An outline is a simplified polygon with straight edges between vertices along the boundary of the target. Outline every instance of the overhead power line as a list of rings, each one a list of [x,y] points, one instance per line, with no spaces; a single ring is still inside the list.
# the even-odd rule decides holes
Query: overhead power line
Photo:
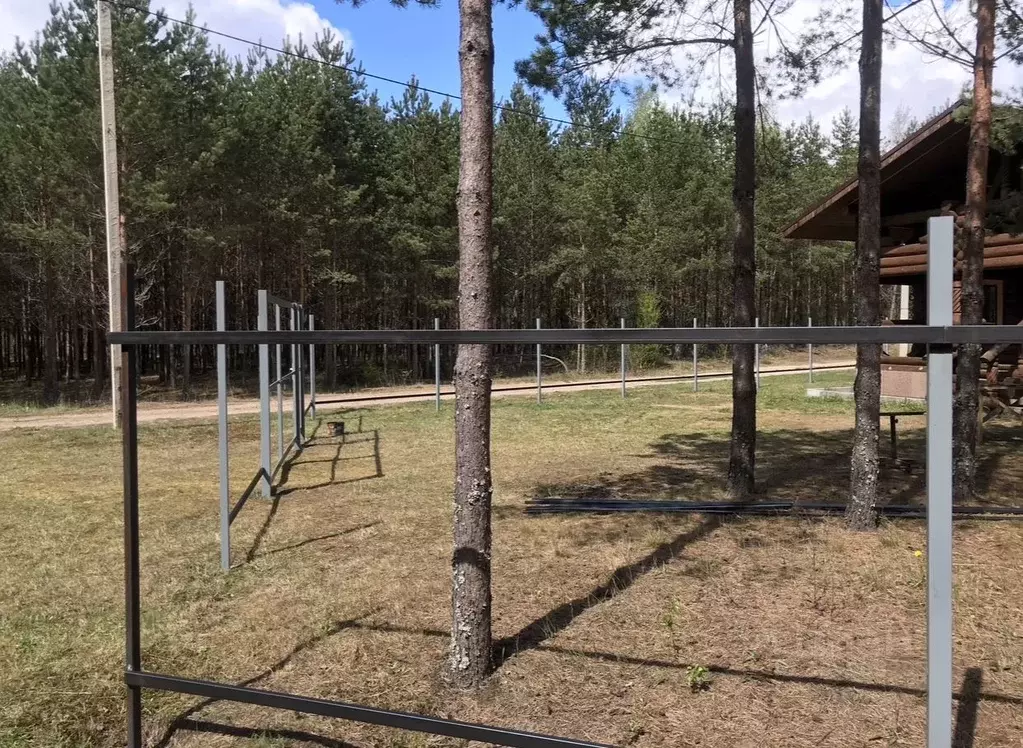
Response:
[[[346,72],[358,76],[458,101],[463,100],[460,95],[406,81],[367,72],[362,69],[327,61],[282,48],[255,41],[185,20],[172,17],[161,11],[155,11],[120,0],[101,0],[119,8],[132,10],[142,14],[197,30],[212,35],[282,55]],[[639,138],[650,141],[679,146],[686,145],[681,142],[618,128],[604,127],[522,110],[502,104],[493,104],[493,110],[525,117],[531,117],[557,124],[609,134]]]
[[[278,54],[346,72],[350,74],[457,101],[463,100],[460,95],[411,82],[368,72],[363,69],[326,61],[283,48],[252,40],[179,18],[174,18],[161,11],[156,11],[119,0],[99,0],[120,8],[130,10],[165,21],[181,25],[205,33]],[[502,104],[494,104],[493,109],[500,112],[539,119],[555,124],[609,134],[639,138],[653,142],[679,146],[686,145],[681,142],[619,128],[602,127],[539,113],[525,111]],[[862,35],[861,29],[848,37],[836,43],[809,61],[806,65],[811,65]],[[905,5],[894,11],[882,21],[883,25],[924,0],[912,0]]]

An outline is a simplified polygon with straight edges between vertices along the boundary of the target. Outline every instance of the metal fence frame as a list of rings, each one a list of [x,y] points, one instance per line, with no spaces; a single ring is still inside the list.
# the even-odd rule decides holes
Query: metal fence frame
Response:
[[[305,447],[305,414],[310,411],[315,418],[315,349],[313,345],[308,346],[310,403],[307,409],[304,391],[304,362],[301,345],[291,344],[290,370],[283,371],[283,353],[282,342],[275,345],[274,367],[277,378],[270,380],[271,361],[269,344],[259,344],[260,436],[260,466],[232,507],[229,469],[228,406],[228,369],[225,343],[217,343],[219,484],[220,512],[220,562],[224,571],[231,568],[230,528],[233,522],[246,502],[258,488],[264,498],[273,497],[275,487],[274,480],[294,449],[296,455]],[[290,311],[290,331],[300,331],[308,320],[308,330],[315,330],[313,314],[307,314],[301,304],[280,298],[260,289],[257,293],[257,331],[269,332],[270,307],[274,310],[275,332],[282,332],[282,310]],[[218,332],[227,333],[225,282],[219,279],[216,283],[216,323]],[[291,409],[295,432],[288,445],[284,446],[284,422],[285,418],[284,393],[286,383],[292,387]],[[271,390],[276,387],[278,458],[272,466]]]
[[[149,672],[142,666],[139,567],[139,501],[137,435],[137,362],[139,345],[172,344],[260,345],[262,364],[268,344],[435,343],[559,343],[598,342],[607,344],[652,343],[863,343],[904,342],[928,344],[927,508],[927,748],[950,748],[952,736],[952,354],[955,343],[1023,343],[1023,328],[1016,326],[951,326],[953,250],[952,218],[940,217],[929,221],[928,325],[915,327],[697,328],[668,329],[506,330],[314,331],[165,332],[136,330],[134,316],[134,277],[129,268],[122,275],[122,332],[110,332],[108,343],[122,346],[123,432],[127,722],[129,748],[142,747],[142,688],[147,688],[259,705],[507,746],[583,746],[591,748],[597,744],[494,727],[399,712]]]

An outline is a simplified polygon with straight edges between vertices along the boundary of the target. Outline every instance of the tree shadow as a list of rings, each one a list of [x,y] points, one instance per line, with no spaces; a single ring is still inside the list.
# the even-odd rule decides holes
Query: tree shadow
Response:
[[[727,476],[728,440],[726,432],[666,433],[651,442],[649,452],[639,456],[652,462],[641,470],[619,474],[606,473],[564,484],[540,484],[534,488],[533,498],[557,497],[587,499],[607,498],[644,500],[661,499],[704,501],[722,496]],[[848,501],[852,429],[817,431],[806,429],[774,429],[757,434],[757,486],[752,501],[762,500],[844,504]],[[900,463],[893,463],[885,444],[880,444],[879,505],[894,504],[924,505],[926,501],[925,460],[926,440],[923,431],[914,430],[900,436]],[[1023,480],[1023,468],[1005,457],[1020,450],[1020,432],[1004,428],[993,429],[980,454],[977,505],[1004,506],[1011,504],[1012,496],[1005,495],[1005,485]],[[910,474],[905,469],[906,461],[914,468]]]
[[[493,667],[498,668],[509,658],[521,651],[535,648],[568,627],[576,618],[594,606],[610,600],[630,587],[641,577],[670,561],[680,553],[684,547],[706,536],[722,525],[722,518],[714,516],[703,520],[697,526],[667,542],[661,544],[644,557],[630,564],[618,567],[607,581],[583,595],[561,604],[528,624],[515,634],[498,640],[493,645]]]
[[[922,698],[927,696],[926,688],[839,678],[732,667],[710,663],[700,665],[713,674],[768,683],[772,682],[822,686],[830,688],[847,688],[863,691],[898,694]],[[536,648],[537,651],[596,660],[606,663],[688,671],[695,663],[638,657],[619,653],[576,649],[541,642]],[[960,710],[967,704],[966,710],[957,713],[957,726],[962,721],[964,733],[968,727],[971,734],[975,728],[977,703],[984,702],[1023,706],[1023,698],[1004,694],[982,692],[980,679],[971,678],[970,672],[980,670],[974,668],[967,672],[961,692],[951,694],[960,704]],[[440,638],[449,638],[449,632],[437,629],[402,626],[384,623],[365,623],[360,620],[350,624],[349,629]],[[955,742],[953,748],[961,748]],[[966,744],[965,748],[971,748],[971,744]]]
[[[959,697],[959,703],[956,715],[952,743],[952,748],[973,748],[975,739],[978,711],[979,706],[982,696],[983,670],[977,667],[970,667],[965,673]]]
[[[284,656],[258,674],[236,684],[240,687],[249,687],[265,679],[283,668],[298,655],[343,630],[354,628],[364,619],[377,611],[371,610],[358,616],[336,622],[316,635],[297,644]],[[155,744],[155,748],[165,748],[178,730],[190,729],[189,724],[196,722],[192,717],[205,708],[221,700],[213,698],[207,698],[187,709],[173,719],[161,737]],[[300,738],[316,742],[317,736]],[[269,734],[264,730],[256,730],[254,734]],[[329,742],[322,745],[334,745]],[[345,746],[344,742],[336,745]],[[216,726],[230,728],[231,726]]]

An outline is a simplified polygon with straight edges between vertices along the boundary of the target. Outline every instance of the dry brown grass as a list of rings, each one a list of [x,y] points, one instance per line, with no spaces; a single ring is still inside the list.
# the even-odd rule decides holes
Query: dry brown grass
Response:
[[[544,407],[513,399],[495,403],[495,627],[503,662],[480,695],[453,693],[442,682],[449,612],[450,490],[453,469],[450,407],[438,416],[426,404],[352,413],[345,420],[363,427],[343,444],[322,438],[292,465],[284,494],[274,505],[253,499],[234,526],[235,569],[226,576],[217,571],[215,424],[180,424],[144,428],[141,441],[144,655],[146,669],[507,725],[625,746],[923,746],[924,624],[923,525],[917,521],[883,525],[877,533],[851,534],[837,520],[725,519],[673,516],[525,516],[524,500],[539,494],[578,491],[701,499],[720,497],[729,419],[725,385],[695,396],[677,387],[638,390],[625,402],[606,392],[554,396]],[[0,747],[123,745],[119,452],[115,435],[99,429],[0,434],[6,469],[0,479],[6,507],[0,521],[0,695]],[[1016,523],[970,522],[956,528],[956,679],[963,685],[956,725],[959,748],[1023,745],[1023,527]],[[440,746],[454,741],[225,703],[207,704],[172,694],[146,693],[147,740],[160,746]],[[800,379],[765,379],[759,455],[762,492],[774,498],[841,500],[846,493],[849,404],[802,401]],[[1018,432],[1003,428],[984,448],[984,487],[990,500],[1019,503]],[[255,466],[256,423],[244,418],[232,424],[232,475],[240,489]],[[922,499],[922,477],[885,470],[884,490],[899,503]],[[921,431],[907,419],[903,451],[921,460]],[[710,688],[693,692],[686,676],[692,665],[708,669]]]

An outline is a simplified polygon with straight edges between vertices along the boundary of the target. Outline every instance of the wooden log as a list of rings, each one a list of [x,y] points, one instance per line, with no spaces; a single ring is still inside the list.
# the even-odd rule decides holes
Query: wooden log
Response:
[[[985,239],[985,247],[994,247],[1020,243],[1023,239],[1023,235],[1002,233],[1000,234],[987,236]],[[928,241],[928,235],[925,234],[919,238],[921,244],[926,245]]]
[[[892,277],[909,276],[926,274],[927,268],[927,263],[917,264],[903,266],[887,267],[881,267],[880,274],[881,277]]]
[[[1023,245],[1018,243],[992,247],[986,247],[984,250],[984,256],[985,260],[988,258],[1012,256],[1017,255],[1023,255]],[[961,250],[956,253],[956,259],[959,260],[963,259],[963,253]]]
[[[926,244],[915,243],[900,246],[888,250],[884,252],[882,259],[890,257],[894,257],[917,254],[926,254],[927,248]]]
[[[925,258],[921,258],[915,263],[881,264],[881,277],[892,277],[925,274],[927,270],[927,264]],[[992,257],[985,256],[983,265],[984,269],[1023,267],[1023,252],[1015,251],[1009,255]],[[962,268],[962,261],[957,261],[955,265],[956,272],[960,272]]]
[[[917,357],[901,356],[885,356],[881,358],[881,366],[895,366],[926,367],[926,359]]]
[[[891,257],[882,257],[880,260],[880,267],[900,267],[908,265],[926,264],[927,260],[927,255],[923,253],[919,254]]]
[[[1023,253],[1016,253],[1009,256],[993,257],[989,258],[985,256],[983,265],[984,269],[993,268],[1023,267]],[[960,269],[961,263],[956,263],[956,270]]]

